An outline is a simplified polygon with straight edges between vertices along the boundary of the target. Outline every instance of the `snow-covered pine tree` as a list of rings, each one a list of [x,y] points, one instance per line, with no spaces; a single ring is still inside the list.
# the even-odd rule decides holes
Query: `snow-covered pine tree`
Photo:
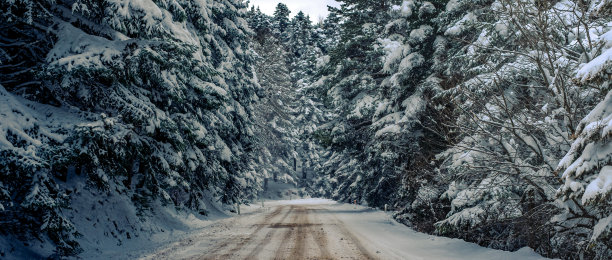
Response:
[[[320,166],[322,159],[320,155],[324,151],[315,141],[313,135],[318,125],[325,121],[325,115],[321,110],[321,104],[313,101],[311,88],[312,76],[316,68],[317,62],[322,54],[311,36],[314,32],[309,18],[301,11],[291,21],[285,32],[287,38],[271,31],[262,30],[257,36],[253,47],[258,56],[256,68],[259,82],[266,93],[256,108],[257,121],[256,136],[258,136],[261,153],[254,164],[272,180],[301,185],[307,185],[302,178],[306,175],[312,175],[312,170]],[[254,10],[249,18],[249,24],[256,24],[266,14],[261,14]],[[297,173],[295,167],[298,162],[302,165],[303,171]],[[276,12],[283,11],[284,7],[278,7]]]
[[[386,150],[399,154],[400,169],[399,173],[401,184],[397,190],[398,200],[391,202],[401,209],[396,219],[410,224],[419,231],[430,232],[435,221],[441,219],[447,208],[437,199],[441,192],[440,187],[445,181],[436,169],[435,155],[447,147],[446,137],[449,133],[444,116],[448,109],[449,104],[432,99],[442,90],[443,78],[443,66],[441,61],[446,43],[444,38],[439,36],[439,22],[434,18],[445,9],[445,1],[402,1],[393,6],[383,36],[378,41],[378,45],[384,52],[382,71],[386,74],[379,89],[381,100],[374,118],[377,131],[373,139],[378,143],[402,144],[395,147],[391,146]]]
[[[290,23],[289,30],[289,35],[286,44],[288,49],[296,59],[300,59],[304,53],[306,48],[312,45],[312,23],[310,20],[310,18],[300,11],[293,18]]]
[[[428,119],[423,116],[428,107],[426,91],[435,83],[435,79],[427,80],[435,41],[435,25],[430,20],[445,6],[424,1],[342,1],[341,8],[343,34],[338,48],[331,52],[330,65],[325,68],[322,82],[329,87],[326,94],[329,103],[337,112],[336,123],[319,136],[324,139],[332,140],[332,146],[335,151],[325,168],[338,184],[336,199],[365,201],[372,206],[399,202],[400,197],[413,201],[421,184],[429,174],[411,174],[406,170],[421,169],[430,161],[439,145],[421,146],[431,131],[422,127]],[[402,194],[398,192],[403,186],[413,194]]]
[[[251,198],[261,189],[262,178],[246,165],[252,160],[253,138],[252,113],[258,87],[254,76],[252,55],[249,48],[250,30],[245,20],[246,6],[241,0],[203,1],[100,1],[78,0],[73,2],[17,1],[2,2],[2,20],[16,27],[19,34],[3,35],[2,41],[18,44],[30,42],[30,51],[2,45],[2,59],[9,56],[12,67],[29,65],[36,80],[31,84],[20,75],[11,78],[2,76],[8,91],[2,91],[2,112],[9,118],[1,121],[2,157],[1,193],[2,215],[12,221],[2,222],[3,232],[30,234],[50,238],[56,245],[58,255],[73,255],[80,251],[75,238],[76,232],[66,214],[71,209],[62,209],[87,191],[99,190],[137,205],[146,216],[155,212],[146,213],[158,200],[181,209],[193,209],[205,215],[207,197],[231,204]],[[87,183],[86,189],[75,193],[75,182],[80,182],[84,175]],[[50,107],[26,100],[18,96],[55,105]],[[11,63],[21,57],[28,62]]]
[[[300,12],[292,19],[287,41],[285,45],[288,51],[291,55],[290,59],[292,72],[291,73],[292,81],[296,83],[296,88],[300,88],[304,84],[311,81],[310,80],[315,73],[317,63],[317,59],[323,55],[322,51],[317,47],[316,41],[312,36],[316,34],[309,17]]]
[[[271,20],[272,18],[262,12],[259,7],[256,8],[252,6],[247,16],[248,18],[249,27],[254,31],[255,35],[255,39],[262,45],[267,38],[270,37],[273,29]]]
[[[590,88],[609,94],[580,121],[575,132],[575,138],[568,152],[560,162],[557,169],[563,182],[557,193],[563,211],[552,220],[557,224],[556,233],[552,240],[558,248],[568,247],[574,250],[579,250],[575,254],[585,258],[596,259],[607,259],[612,258],[612,196],[612,121],[612,96],[610,80],[612,73],[612,29],[597,30],[592,37],[599,39],[593,42],[598,48],[587,54],[591,57],[579,66],[575,80],[584,88]],[[601,17],[612,14],[612,10],[603,8],[602,2],[597,5],[595,1],[590,8],[591,17]]]
[[[331,182],[339,185],[332,187],[333,192],[332,197],[341,200],[355,200],[372,203],[378,200],[375,195],[366,199],[367,194],[375,190],[384,190],[388,195],[392,193],[393,188],[382,186],[396,182],[388,178],[378,178],[383,185],[361,182],[363,175],[368,175],[357,161],[366,161],[366,146],[369,140],[372,108],[374,107],[372,98],[375,94],[377,80],[372,76],[382,69],[381,58],[382,52],[375,48],[376,40],[388,18],[388,11],[391,6],[391,1],[341,1],[340,9],[342,25],[342,32],[341,39],[337,47],[330,51],[330,61],[322,70],[322,76],[318,83],[323,89],[319,90],[326,105],[337,115],[331,120],[335,121],[318,130],[317,136],[322,142],[330,145],[334,152],[324,166],[325,175],[329,176]],[[379,174],[386,175],[387,173],[379,172]]]
[[[68,195],[55,182],[58,177],[52,170],[55,163],[60,163],[64,160],[60,155],[70,148],[62,143],[66,136],[61,122],[46,122],[48,117],[36,108],[41,108],[39,103],[58,105],[57,101],[48,88],[43,84],[39,74],[44,67],[47,52],[51,49],[55,39],[47,33],[53,23],[49,10],[53,5],[54,1],[1,1],[0,7],[0,148],[0,235],[25,241],[30,240],[52,241],[56,246],[55,255],[75,255],[82,251],[76,240],[79,235],[74,226],[61,211],[68,206]],[[47,114],[55,111],[49,106],[42,106]],[[22,98],[26,98],[37,102],[29,102]]]
[[[451,212],[436,224],[438,234],[460,237],[492,247],[512,250],[528,245],[545,256],[576,255],[576,251],[567,246],[560,246],[549,240],[553,224],[549,222],[557,209],[552,202],[558,182],[554,171],[559,160],[570,148],[572,132],[578,122],[600,99],[602,91],[581,88],[570,80],[581,59],[591,54],[589,34],[568,32],[589,31],[602,23],[597,19],[591,20],[590,7],[571,2],[497,1],[474,2],[466,1],[449,1],[445,12],[438,18],[442,23],[441,31],[448,40],[445,79],[447,89],[440,96],[452,101],[456,111],[450,117],[456,117],[452,148],[439,155],[438,159],[442,162],[441,172],[451,182],[441,198],[450,200]]]
[[[323,53],[328,53],[336,47],[340,40],[342,30],[340,24],[340,18],[339,14],[340,10],[336,8],[328,6],[329,14],[324,20],[323,23],[319,24],[315,31],[315,38],[314,40]]]
[[[274,12],[272,19],[272,31],[275,37],[282,40],[282,42],[286,42],[288,38],[288,31],[291,23],[289,16],[291,12],[287,6],[282,3],[278,3]]]
[[[294,125],[295,117],[295,93],[290,75],[290,69],[288,65],[292,56],[285,49],[282,40],[270,31],[263,31],[258,38],[263,40],[253,43],[253,48],[257,55],[255,70],[260,84],[264,93],[260,101],[255,107],[256,121],[256,134],[258,141],[259,152],[255,163],[261,172],[270,180],[286,183],[297,184],[297,174],[294,170],[294,160],[298,143]],[[255,15],[248,18],[253,22],[259,17]]]
[[[605,99],[592,110],[578,125],[578,135],[569,152],[560,163],[559,167],[564,183],[558,191],[559,198],[564,210],[554,220],[558,226],[553,241],[560,247],[575,244],[580,245],[577,254],[592,259],[609,259],[612,255],[612,244],[610,243],[612,235],[612,211],[610,207],[612,190],[612,151],[610,139],[612,135],[612,92],[609,92]]]

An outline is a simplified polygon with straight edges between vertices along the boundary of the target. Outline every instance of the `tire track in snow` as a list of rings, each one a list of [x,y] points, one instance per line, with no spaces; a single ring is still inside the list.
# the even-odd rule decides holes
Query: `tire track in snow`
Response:
[[[238,236],[227,239],[214,248],[211,252],[209,256],[205,256],[199,259],[230,259],[232,255],[238,251],[252,239],[254,235],[255,235],[265,227],[265,223],[269,223],[273,219],[278,216],[279,216],[282,210],[286,208],[285,206],[280,206],[271,213],[265,216],[262,222],[264,224],[255,224],[255,230],[245,237],[243,236]],[[221,256],[217,256],[217,254],[235,243],[240,238],[240,242],[237,244],[225,254]],[[290,208],[285,215],[285,218],[291,212],[292,208]]]
[[[308,218],[308,212],[305,207],[299,207],[296,213],[298,215],[297,220],[294,224],[297,228],[297,232],[295,234],[296,240],[295,238],[294,246],[290,255],[289,259],[304,259],[305,249],[304,251],[306,245],[305,241],[307,234],[304,230],[304,227],[310,225]]]
[[[294,227],[292,227],[291,223],[296,223],[297,221],[298,215],[294,213],[291,221],[288,225],[282,225],[287,227],[283,235],[283,237],[279,246],[276,251],[274,259],[287,259],[284,257],[287,245],[287,244],[290,240],[294,232],[293,233]],[[293,208],[296,206],[290,206]]]
[[[309,228],[309,232],[312,236],[320,251],[321,255],[318,259],[333,259],[329,250],[328,245],[328,241],[327,236],[321,224],[320,230],[318,230],[318,227],[313,225]],[[317,213],[317,215],[315,215],[315,219],[317,223],[322,223],[319,218]],[[312,209],[308,209],[309,213]],[[321,209],[317,209],[315,210],[319,210]]]
[[[272,240],[278,229],[275,227],[281,225],[293,210],[295,208],[291,207],[290,208],[286,214],[278,221],[274,224],[267,225],[270,230],[265,236],[263,240],[256,245],[254,249],[250,252],[246,259],[256,259],[257,255],[262,251],[264,247],[268,245]]]

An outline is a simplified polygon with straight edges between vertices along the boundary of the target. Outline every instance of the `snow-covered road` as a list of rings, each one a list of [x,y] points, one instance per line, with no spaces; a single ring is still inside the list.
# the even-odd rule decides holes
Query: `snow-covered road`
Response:
[[[542,259],[539,255],[527,248],[514,253],[489,249],[460,240],[433,236],[415,232],[409,228],[394,221],[385,213],[365,207],[338,203],[332,201],[319,199],[280,201],[266,203],[266,208],[252,205],[244,215],[218,221],[187,238],[169,245],[145,256],[141,259],[472,259]]]

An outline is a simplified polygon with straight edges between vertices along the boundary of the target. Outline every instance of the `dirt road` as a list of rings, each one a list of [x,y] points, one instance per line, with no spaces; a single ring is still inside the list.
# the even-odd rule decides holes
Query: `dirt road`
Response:
[[[289,259],[293,260],[310,259],[384,259],[419,260],[423,259],[450,260],[462,259],[467,260],[512,260],[516,259],[529,260],[543,259],[528,247],[513,253],[486,248],[457,239],[438,237],[417,232],[391,219],[390,214],[363,206],[346,204],[320,199],[305,199],[289,201],[269,201],[264,209],[255,204],[248,207],[249,213],[216,221],[184,238],[147,253],[139,259],[164,259]]]
[[[176,245],[160,251],[147,258],[154,259],[164,258],[169,259],[378,259],[375,252],[369,252],[348,228],[327,209],[316,205],[283,205],[274,208],[267,212],[221,222],[217,224],[217,231],[211,231],[188,240],[180,242]],[[204,243],[193,240],[208,241],[210,242]]]

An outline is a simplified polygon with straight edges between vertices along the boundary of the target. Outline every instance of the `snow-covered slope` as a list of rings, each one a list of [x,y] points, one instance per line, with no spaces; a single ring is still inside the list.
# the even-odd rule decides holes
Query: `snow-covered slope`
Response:
[[[220,203],[231,204],[254,198],[263,185],[263,177],[249,165],[255,140],[252,113],[258,87],[253,69],[253,57],[249,47],[250,30],[245,20],[246,6],[241,0],[207,1],[148,1],[117,0],[37,1],[25,0],[1,2],[0,60],[1,64],[0,113],[0,231],[10,245],[3,244],[0,254],[9,255],[30,251],[42,257],[76,255],[85,250],[90,253],[144,238],[169,230],[191,228],[181,223],[190,213],[199,216],[213,214]]]

